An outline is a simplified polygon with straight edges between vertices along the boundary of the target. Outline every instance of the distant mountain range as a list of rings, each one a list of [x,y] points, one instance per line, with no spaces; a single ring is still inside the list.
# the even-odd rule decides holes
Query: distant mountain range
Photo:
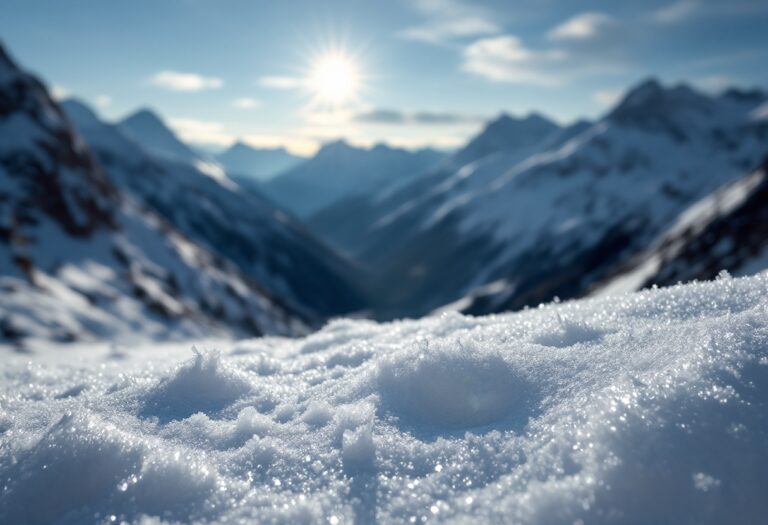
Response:
[[[355,195],[375,195],[389,185],[415,180],[432,169],[444,158],[444,154],[434,150],[426,149],[413,152],[380,144],[370,149],[355,147],[342,140],[325,144],[314,157],[263,184],[263,191],[276,202],[300,217],[307,217],[343,198]]]
[[[280,297],[308,319],[316,321],[361,307],[361,303],[349,278],[355,272],[345,261],[306,232],[302,225],[268,201],[242,189],[222,171],[218,172],[200,168],[199,163],[178,162],[167,157],[154,156],[122,134],[122,123],[116,126],[101,121],[90,109],[75,101],[66,101],[63,106],[76,128],[91,146],[98,160],[120,189],[153,209],[190,238],[212,252],[232,262],[245,274],[253,277],[275,296]],[[163,123],[158,116],[153,121]]]
[[[731,90],[719,96],[708,96],[683,85],[668,88],[649,80],[632,89],[614,109],[595,123],[581,122],[562,129],[537,114],[519,120],[505,115],[488,125],[482,133],[435,170],[393,190],[343,200],[306,219],[310,228],[369,267],[378,317],[419,316],[450,303],[452,308],[476,314],[516,309],[546,301],[584,295],[650,245],[688,207],[758,168],[768,153],[768,122],[765,109],[768,98],[764,92]],[[727,262],[748,264],[748,257],[720,260],[728,268]],[[753,243],[752,252],[760,251],[766,242]]]
[[[307,159],[292,154],[282,147],[274,148],[256,148],[238,140],[225,151],[215,156],[216,160],[222,165],[227,172],[235,176],[248,178],[259,181],[266,181],[298,165]]]

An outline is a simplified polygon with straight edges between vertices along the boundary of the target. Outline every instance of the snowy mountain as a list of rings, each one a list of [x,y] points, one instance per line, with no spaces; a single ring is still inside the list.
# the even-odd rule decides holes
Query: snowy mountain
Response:
[[[554,123],[537,114],[515,119],[503,113],[459,151],[444,160],[438,168],[430,172],[394,181],[375,193],[367,192],[345,198],[307,218],[306,222],[313,231],[339,249],[361,259],[363,263],[370,264],[378,260],[381,254],[395,250],[401,236],[410,233],[392,228],[388,230],[382,226],[399,216],[438,206],[447,194],[458,194],[469,190],[469,185],[479,187],[488,183],[508,166],[547,147],[564,141],[573,134],[584,130],[590,123],[580,122],[568,128],[561,129]],[[474,175],[470,180],[466,176],[471,169]],[[402,221],[401,226],[408,230],[407,221]],[[354,215],[354,222],[348,219]]]
[[[433,168],[440,162],[444,155],[434,150],[426,149],[415,152],[381,145],[368,149],[354,147],[342,140],[323,145],[314,157],[264,184],[264,192],[276,202],[301,217],[306,217],[346,197],[363,194],[374,194],[384,187],[397,181],[412,180]]]
[[[650,247],[620,266],[614,274],[594,286],[593,295],[607,295],[637,290],[655,285],[664,286],[682,282],[713,279],[723,270],[739,275],[748,275],[768,269],[768,157],[758,170],[721,188],[684,211],[674,222]]]
[[[768,507],[768,274],[755,277],[687,285],[617,297],[569,302],[511,314],[473,318],[455,314],[387,324],[342,319],[303,339],[266,338],[214,344],[217,353],[191,353],[188,344],[133,346],[115,350],[91,347],[23,354],[4,351],[0,363],[0,480],[0,522],[10,524],[81,524],[242,523],[309,524],[386,523],[519,524],[754,524],[764,522]]]
[[[462,166],[481,159],[501,153],[516,152],[523,154],[533,149],[541,147],[542,140],[550,136],[559,129],[557,125],[542,115],[534,113],[522,118],[514,118],[507,114],[503,114],[493,121],[489,123],[481,133],[470,141],[467,145],[454,155],[452,160],[455,166]]]
[[[123,134],[134,141],[151,154],[185,162],[193,163],[201,159],[201,155],[197,153],[181,141],[175,135],[155,112],[149,109],[141,109],[119,121],[118,126]]]
[[[242,142],[238,141],[224,151],[214,157],[224,168],[230,174],[246,177],[256,180],[263,181],[270,179],[294,167],[306,159],[293,155],[283,148],[256,148]]]
[[[38,80],[20,70],[0,47],[0,237],[0,340],[24,345],[31,341],[64,341],[109,339],[117,343],[138,339],[169,339],[216,334],[223,336],[265,334],[295,334],[306,330],[300,316],[236,267],[194,243],[157,214],[121,192],[94,159],[86,143],[73,131],[66,117]],[[115,139],[107,134],[100,138],[106,142]]]
[[[666,88],[650,80],[636,87],[607,115],[592,125],[578,124],[545,137],[539,147],[518,154],[502,151],[484,155],[464,165],[461,151],[449,169],[434,173],[396,194],[374,215],[360,259],[374,264],[374,273],[384,276],[374,293],[383,299],[380,315],[418,315],[452,301],[452,307],[476,314],[514,309],[548,300],[579,296],[628,258],[646,248],[685,208],[759,165],[768,150],[768,123],[753,116],[768,98],[762,93],[729,92],[720,96],[706,96],[684,85]]]
[[[154,210],[191,239],[213,253],[232,262],[245,274],[259,282],[273,295],[280,298],[312,322],[361,308],[363,303],[354,283],[355,269],[314,238],[289,216],[267,200],[250,191],[244,191],[224,173],[201,169],[199,163],[189,163],[151,154],[122,133],[122,128],[103,122],[87,107],[77,101],[68,101],[63,106],[77,129],[91,146],[101,164],[118,187],[144,205]]]

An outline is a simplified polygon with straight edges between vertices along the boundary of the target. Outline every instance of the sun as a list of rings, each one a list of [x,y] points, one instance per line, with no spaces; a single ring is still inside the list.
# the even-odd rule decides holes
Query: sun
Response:
[[[323,55],[317,58],[311,66],[308,81],[308,86],[318,102],[324,105],[338,107],[354,100],[357,96],[361,85],[361,81],[357,66],[352,58],[340,52],[335,52]]]

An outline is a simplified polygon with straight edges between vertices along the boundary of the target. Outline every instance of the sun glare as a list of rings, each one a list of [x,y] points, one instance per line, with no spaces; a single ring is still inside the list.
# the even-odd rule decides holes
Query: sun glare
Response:
[[[356,98],[360,85],[360,77],[356,65],[349,57],[339,52],[319,57],[312,66],[308,82],[310,89],[320,103],[333,106],[339,106]]]

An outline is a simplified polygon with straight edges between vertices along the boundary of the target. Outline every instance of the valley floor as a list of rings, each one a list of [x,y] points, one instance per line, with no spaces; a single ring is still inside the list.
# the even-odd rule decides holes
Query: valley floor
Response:
[[[759,523],[768,509],[768,273],[736,280],[725,275],[714,282],[546,306],[517,313],[476,318],[455,314],[386,324],[342,319],[303,339],[262,338],[257,340],[201,342],[193,352],[188,344],[161,344],[134,348],[80,347],[20,353],[5,348],[0,365],[0,479],[0,522],[33,524],[204,522],[253,523],[436,523]]]

